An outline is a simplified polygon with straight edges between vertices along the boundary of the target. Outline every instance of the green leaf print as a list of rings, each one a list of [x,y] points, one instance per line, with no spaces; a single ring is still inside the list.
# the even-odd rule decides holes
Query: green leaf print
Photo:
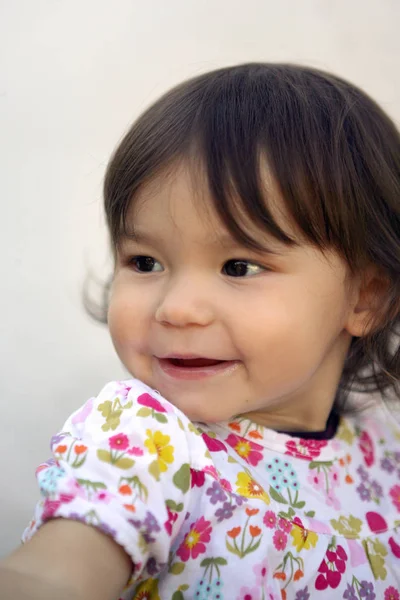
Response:
[[[148,469],[150,474],[154,477],[156,481],[159,481],[160,479],[160,471],[159,467],[158,460],[154,460],[149,466]]]
[[[221,566],[224,566],[228,564],[226,559],[225,559],[221,557],[217,557],[214,559],[214,563]]]
[[[189,589],[189,585],[187,584],[183,584],[179,586],[178,590],[183,591],[185,591]]]
[[[115,430],[120,424],[120,419],[121,415],[124,410],[129,410],[133,405],[132,401],[127,402],[123,407],[118,397],[112,402],[108,400],[99,405],[97,410],[101,412],[102,416],[106,418],[106,423],[101,426],[102,430],[106,432],[110,430]]]
[[[176,512],[180,512],[182,511],[184,507],[183,503],[181,503],[177,504],[176,502],[171,499],[167,499],[166,502],[166,504],[170,510],[172,510]]]
[[[226,546],[229,552],[238,556],[241,558],[242,558],[241,553],[239,549],[234,547],[227,539],[226,541]]]
[[[93,491],[97,491],[99,489],[107,489],[107,486],[102,482],[94,482],[89,480],[81,479],[77,479],[78,484],[85,488],[89,491],[91,488]]]
[[[284,497],[283,495],[279,493],[276,489],[271,486],[270,485],[269,492],[270,496],[277,502],[284,504],[288,504],[288,502]]]
[[[121,469],[126,470],[132,467],[135,463],[135,461],[127,457],[121,457],[116,460],[113,464],[117,467]]]
[[[350,517],[341,516],[338,520],[332,519],[330,522],[333,528],[341,534],[346,536],[352,539],[358,538],[361,530],[362,525],[362,521],[350,515]]]
[[[103,449],[98,449],[97,452],[97,457],[98,457],[100,461],[107,463],[112,464],[112,461],[111,452],[108,451]]]
[[[185,568],[185,564],[182,562],[177,562],[173,564],[172,564],[168,570],[169,573],[176,575],[180,575],[183,571]]]
[[[180,590],[176,590],[178,591],[175,591],[171,598],[171,600],[184,600],[184,596],[183,594]]]
[[[125,457],[121,456],[118,458],[113,456],[111,452],[104,449],[97,449],[97,455],[98,459],[103,462],[114,465],[119,468],[125,470],[131,468],[135,464],[135,460]]]
[[[178,489],[185,493],[189,490],[190,484],[190,467],[188,463],[184,463],[176,473],[173,477],[173,482]]]
[[[337,438],[342,440],[351,446],[353,443],[355,435],[354,433],[349,427],[344,420],[342,420],[339,426],[339,428],[336,436]]]
[[[111,413],[112,409],[112,402],[110,401],[106,401],[99,405],[98,410],[101,412],[102,416],[106,418],[107,419]]]
[[[153,415],[156,420],[161,423],[167,423],[167,418],[164,414],[160,413],[154,413],[154,415]]]
[[[146,407],[143,407],[139,409],[136,414],[141,417],[146,417],[150,415],[151,415],[152,410],[150,408]]]

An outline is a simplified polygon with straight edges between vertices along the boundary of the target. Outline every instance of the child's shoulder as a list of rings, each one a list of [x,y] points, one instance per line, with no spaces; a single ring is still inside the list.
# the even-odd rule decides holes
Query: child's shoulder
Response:
[[[180,447],[181,453],[186,448],[194,468],[204,468],[211,460],[207,447],[202,438],[201,433],[185,414],[157,392],[141,381],[133,379],[111,381],[106,384],[97,395],[92,397],[69,417],[63,427],[62,432],[55,437],[59,438],[65,433],[74,435],[81,438],[90,438],[93,442],[98,442],[107,438],[110,444],[117,446],[122,450],[127,443],[128,438],[141,439],[148,447],[152,444],[159,447],[172,441],[175,447]]]

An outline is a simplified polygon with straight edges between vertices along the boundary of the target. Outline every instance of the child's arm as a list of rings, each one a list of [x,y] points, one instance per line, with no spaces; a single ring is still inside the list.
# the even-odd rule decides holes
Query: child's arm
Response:
[[[81,523],[62,519],[55,519],[47,523],[33,536],[31,540],[17,550],[9,557],[0,563],[0,580],[1,600],[75,600],[117,600],[132,571],[132,564],[126,553],[110,538],[94,528]]]

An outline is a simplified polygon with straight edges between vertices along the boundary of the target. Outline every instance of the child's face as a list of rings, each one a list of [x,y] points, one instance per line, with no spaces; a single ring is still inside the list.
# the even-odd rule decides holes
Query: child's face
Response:
[[[206,199],[206,210],[198,188],[193,192],[193,179],[181,168],[173,177],[157,179],[145,188],[131,209],[127,224],[134,223],[137,240],[123,239],[117,258],[109,312],[109,327],[117,353],[129,372],[159,392],[195,421],[223,421],[235,415],[251,413],[255,421],[276,428],[321,428],[333,402],[351,337],[347,329],[352,304],[351,290],[345,285],[346,267],[336,255],[323,256],[319,250],[305,245],[289,248],[271,239],[269,246],[280,254],[251,251],[235,242],[213,212],[211,201]],[[200,367],[201,363],[184,361],[185,357],[213,359],[217,364]],[[265,239],[265,232],[254,230],[259,239]],[[152,257],[132,262],[134,256]],[[294,231],[286,224],[285,230],[292,235]]]

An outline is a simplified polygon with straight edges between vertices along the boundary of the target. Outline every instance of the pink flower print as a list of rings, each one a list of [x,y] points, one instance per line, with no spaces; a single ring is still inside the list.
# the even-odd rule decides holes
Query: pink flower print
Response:
[[[353,539],[347,539],[347,543],[350,555],[350,564],[353,568],[367,563],[368,559],[365,553],[363,546],[357,540]]]
[[[325,490],[325,485],[326,483],[324,474],[321,470],[319,473],[316,469],[312,469],[309,473],[307,478],[308,482],[312,484],[315,489],[320,490]]]
[[[128,454],[132,456],[143,456],[144,453],[142,449],[138,447],[132,447],[128,450]]]
[[[202,433],[202,437],[207,447],[210,452],[216,452],[223,451],[227,452],[227,449],[225,445],[219,440],[215,438],[213,438],[207,434],[206,433]]]
[[[110,448],[117,450],[126,450],[129,446],[129,440],[128,438],[125,434],[121,433],[113,436],[109,438],[108,443],[109,441]]]
[[[384,595],[384,600],[400,600],[400,596],[399,591],[398,591],[392,586],[390,586],[385,590]]]
[[[203,516],[195,522],[191,524],[189,532],[187,533],[176,554],[185,562],[191,558],[195,559],[206,551],[206,545],[210,540],[212,529],[210,521],[206,521]]]
[[[163,413],[167,412],[163,405],[157,400],[147,393],[145,393],[140,395],[137,399],[138,404],[150,408],[155,411],[158,412]]]
[[[398,511],[400,512],[400,485],[396,485],[391,488],[389,494],[392,498],[392,502]]]
[[[331,506],[336,509],[334,510],[338,510],[341,508],[341,504],[339,500],[335,495],[333,490],[329,490],[327,494],[326,495],[326,505]]]
[[[222,487],[225,491],[230,492],[232,491],[232,487],[230,482],[229,481],[225,479],[221,479],[220,482],[220,483]]]
[[[266,591],[265,600],[281,600],[281,598],[276,595],[272,587],[270,586],[269,585]]]
[[[230,434],[225,441],[235,450],[240,457],[253,466],[257,466],[263,457],[262,450],[264,449],[260,445],[238,436],[234,434]]]
[[[338,487],[340,484],[340,474],[339,470],[336,466],[332,466],[328,471],[328,478],[331,489],[332,488]]]
[[[93,497],[93,501],[96,502],[100,502],[105,504],[109,504],[111,500],[115,498],[115,495],[110,493],[106,490],[99,490]]]
[[[367,431],[363,431],[359,438],[359,448],[363,454],[365,463],[367,466],[371,466],[374,462],[374,451],[373,442],[371,437]]]
[[[281,517],[278,522],[278,527],[283,531],[286,533],[290,533],[291,529],[292,529],[292,525],[290,521],[286,519]]]
[[[316,459],[320,454],[322,450],[327,444],[327,440],[312,440],[304,439],[301,438],[297,439],[293,439],[285,443],[286,449],[285,454],[308,460]]]
[[[262,562],[253,566],[253,571],[256,576],[256,585],[262,589],[264,586],[268,571],[268,562],[265,558]]]
[[[218,471],[217,471],[215,467],[211,465],[208,465],[203,468],[204,473],[208,473],[215,479],[219,479]]]
[[[276,530],[273,536],[273,541],[275,548],[279,551],[284,550],[287,544],[287,536],[283,531],[278,529],[279,530]]]
[[[236,600],[261,600],[261,592],[262,590],[258,587],[248,588],[250,587],[242,587]]]
[[[126,382],[122,381],[118,381],[117,384],[115,391],[115,394],[122,397],[124,400],[128,396],[130,389],[131,391],[131,386],[127,385]]]
[[[80,410],[73,415],[71,420],[73,424],[84,423],[92,411],[93,406],[94,398],[90,398]]]
[[[273,529],[276,526],[277,518],[274,512],[270,510],[267,510],[265,514],[263,520],[264,525],[269,528]]]

